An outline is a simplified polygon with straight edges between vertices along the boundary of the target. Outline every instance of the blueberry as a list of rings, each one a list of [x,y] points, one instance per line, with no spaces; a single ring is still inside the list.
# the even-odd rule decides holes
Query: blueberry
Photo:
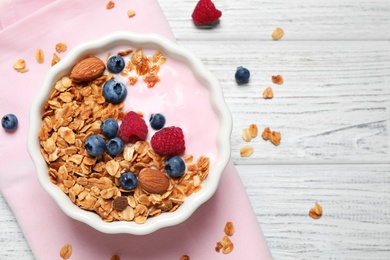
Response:
[[[111,156],[115,156],[119,154],[123,151],[124,147],[124,143],[123,142],[119,137],[115,137],[115,138],[110,139],[107,143],[106,147],[107,151]]]
[[[106,143],[102,136],[96,135],[92,135],[88,137],[85,143],[85,148],[89,154],[96,157],[102,155],[104,152],[106,148]]]
[[[119,128],[118,123],[114,118],[108,118],[104,121],[103,121],[100,127],[100,129],[104,136],[105,136],[108,138],[112,138],[116,136]]]
[[[165,169],[169,176],[170,175],[172,177],[178,177],[182,176],[184,172],[186,167],[185,163],[181,157],[179,156],[172,156],[174,157],[170,157],[166,162]]]
[[[134,189],[137,185],[138,184],[138,180],[136,176],[133,173],[129,172],[124,172],[119,179],[120,184],[123,189],[130,190]]]
[[[17,117],[13,114],[8,114],[4,116],[3,117],[1,121],[2,126],[6,131],[10,131],[15,130],[18,125],[18,121]]]
[[[118,55],[117,55],[109,58],[107,62],[107,67],[109,71],[113,73],[117,73],[121,72],[124,68],[125,66],[125,62],[122,56]]]
[[[154,113],[156,114],[152,114],[149,120],[151,127],[155,130],[160,130],[164,125],[166,121],[164,116],[163,115],[159,113]]]
[[[117,104],[125,100],[125,99],[127,95],[127,91],[126,86],[122,82],[118,82],[112,79],[106,82],[103,87],[103,95],[107,102],[115,104]]]
[[[241,66],[238,66],[235,74],[235,78],[238,84],[244,84],[249,82],[250,74],[249,70]]]

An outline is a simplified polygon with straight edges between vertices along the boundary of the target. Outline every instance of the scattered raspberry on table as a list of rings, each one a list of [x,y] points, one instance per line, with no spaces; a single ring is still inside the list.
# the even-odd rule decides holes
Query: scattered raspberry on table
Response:
[[[195,24],[198,25],[211,25],[216,22],[218,21],[222,14],[222,12],[215,7],[214,3],[210,0],[200,0],[196,6],[192,14],[192,18]]]

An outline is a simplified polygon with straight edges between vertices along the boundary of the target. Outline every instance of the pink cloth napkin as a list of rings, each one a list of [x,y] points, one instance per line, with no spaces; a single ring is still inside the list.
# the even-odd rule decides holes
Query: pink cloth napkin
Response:
[[[66,42],[69,49],[82,42],[99,38],[116,30],[126,30],[143,33],[158,33],[173,41],[174,37],[157,2],[152,0],[115,1],[115,7],[109,11],[105,7],[108,1],[84,0],[33,1],[35,5],[29,5],[23,10],[24,4],[31,1],[22,0],[1,2],[0,11],[2,15],[8,11],[14,12],[1,17],[0,48],[1,61],[0,66],[0,116],[13,112],[19,118],[19,127],[14,133],[8,133],[0,128],[0,190],[10,206],[29,244],[36,259],[57,259],[62,245],[71,244],[74,250],[70,259],[109,259],[113,255],[118,255],[123,259],[179,259],[183,254],[195,259],[272,259],[243,186],[232,162],[230,162],[224,173],[219,187],[215,195],[203,205],[186,221],[176,226],[162,229],[148,235],[142,236],[123,234],[108,235],[95,230],[87,225],[74,220],[65,215],[42,188],[38,182],[33,164],[27,152],[26,140],[29,123],[29,108],[34,97],[37,93],[44,75],[50,66],[55,44],[59,42]],[[216,242],[220,241],[224,235],[223,229],[227,220],[234,223],[236,231],[231,238],[235,248],[228,256],[215,251]],[[29,72],[22,74],[13,70],[13,63],[20,58],[25,59]],[[39,48],[43,49],[45,54],[45,64],[39,64],[35,61],[34,52]],[[135,10],[136,16],[132,18],[126,17],[129,9]]]

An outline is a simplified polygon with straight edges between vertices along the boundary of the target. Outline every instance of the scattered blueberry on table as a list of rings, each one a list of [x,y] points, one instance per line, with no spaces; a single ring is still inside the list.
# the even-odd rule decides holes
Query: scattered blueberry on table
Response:
[[[2,117],[1,123],[3,128],[7,131],[12,131],[16,129],[18,125],[18,121],[17,117],[13,114],[7,114]]]
[[[241,66],[238,66],[235,75],[236,82],[239,84],[245,84],[249,82],[250,75],[250,71],[246,68]]]

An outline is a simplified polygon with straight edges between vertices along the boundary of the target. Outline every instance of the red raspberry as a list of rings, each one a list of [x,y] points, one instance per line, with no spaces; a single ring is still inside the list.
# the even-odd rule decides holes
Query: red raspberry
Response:
[[[155,152],[163,156],[167,156],[182,155],[185,150],[185,144],[184,135],[182,129],[178,127],[173,126],[171,127],[167,127],[155,133],[151,139],[151,145]]]
[[[143,118],[136,113],[137,112],[130,111],[125,115],[121,124],[119,128],[119,132],[118,134],[124,143],[135,143],[136,141],[143,140],[141,141],[146,140],[147,135],[148,131],[148,128]]]
[[[213,23],[218,20],[221,16],[222,12],[216,9],[215,6],[211,0],[200,0],[196,6],[192,14],[192,18],[196,25],[209,25]]]

